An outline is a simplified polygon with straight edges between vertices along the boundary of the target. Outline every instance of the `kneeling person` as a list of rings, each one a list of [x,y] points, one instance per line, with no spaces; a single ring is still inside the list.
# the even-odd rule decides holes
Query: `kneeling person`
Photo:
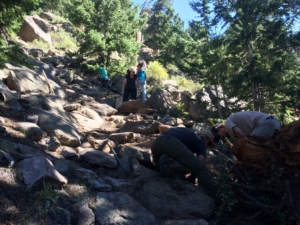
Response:
[[[214,135],[209,131],[201,131],[199,136],[192,132],[184,128],[176,128],[166,125],[159,125],[158,128],[161,134],[154,142],[151,148],[153,156],[154,163],[159,166],[159,171],[163,174],[168,172],[168,157],[170,157],[184,166],[190,169],[193,174],[197,177],[199,182],[204,189],[218,202],[217,194],[218,186],[214,183],[212,174],[205,165],[206,161],[206,146],[215,147],[215,146],[212,140]]]

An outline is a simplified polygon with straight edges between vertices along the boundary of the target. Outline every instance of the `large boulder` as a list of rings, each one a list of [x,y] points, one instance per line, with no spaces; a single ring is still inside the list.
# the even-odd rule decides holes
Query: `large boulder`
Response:
[[[52,47],[52,43],[50,34],[45,32],[37,25],[32,16],[26,16],[24,21],[21,27],[18,35],[19,35],[21,39],[27,42],[31,42],[35,40],[42,40],[48,43],[50,47],[51,45]]]
[[[181,92],[177,89],[179,88],[177,88],[172,85],[168,85],[167,84],[166,89],[171,95],[173,101],[179,101],[181,96]]]
[[[119,130],[119,132],[130,132],[144,134],[153,134],[158,133],[158,123],[157,123],[154,121],[136,121],[138,122],[127,121]]]
[[[83,132],[87,132],[91,131],[95,129],[99,129],[101,126],[103,122],[104,121],[100,118],[99,120],[95,120],[88,118],[87,117],[75,112],[71,112],[73,113],[70,113],[71,119],[73,123],[75,123],[79,131]]]
[[[14,66],[8,63],[5,64],[5,65],[7,69],[11,70],[15,73],[10,73],[8,77],[7,78],[7,84],[10,89],[13,90],[20,91],[19,87],[21,87],[21,89],[22,93],[33,92],[37,92],[45,94],[47,94],[50,92],[49,87],[45,78],[45,77],[23,66]]]
[[[21,168],[25,184],[30,187],[38,185],[44,180],[45,180],[49,182],[53,182],[60,186],[66,185],[68,181],[65,177],[58,172],[53,165],[50,160],[49,160],[43,156],[36,156],[38,157],[27,158],[23,160],[19,163]]]
[[[41,18],[37,15],[35,15],[32,17],[35,23],[46,33],[48,33],[50,30],[50,26],[48,22]]]
[[[154,179],[150,179],[144,182],[142,186],[134,193],[134,197],[140,200],[140,203],[156,216],[160,217],[173,219],[178,218],[178,214],[183,219],[196,218],[200,218],[209,219],[213,212],[215,204],[213,199],[203,192],[200,187],[194,185],[185,181],[180,180],[156,178]]]
[[[87,148],[85,149],[79,153],[81,157],[85,159],[88,162],[92,164],[104,167],[113,168],[117,168],[118,166],[118,164],[115,158],[112,156],[104,152],[98,150],[90,149]]]
[[[124,113],[137,113],[139,109],[147,108],[147,104],[146,106],[144,103],[137,101],[126,101],[128,102],[123,102],[123,103],[118,109],[119,112]]]
[[[95,202],[95,212],[96,220],[99,224],[108,225],[116,224],[121,225],[129,224],[134,225],[150,225],[155,224],[155,217],[142,206],[133,199],[127,194],[122,192],[99,192],[96,197]]]
[[[54,114],[50,112],[44,110],[32,108],[28,112],[33,114],[38,115],[39,119],[38,120],[38,126],[42,128],[51,137],[56,137],[62,145],[73,147],[77,147],[80,146],[80,136],[78,131],[74,125],[61,117]]]
[[[89,209],[88,203],[83,202],[83,203],[80,204],[79,210],[79,214],[78,218],[77,225],[90,225],[95,224],[95,216],[92,209],[90,207]]]
[[[94,110],[101,116],[109,116],[117,114],[119,112],[116,109],[107,104],[103,104],[96,102],[92,102],[90,105],[90,107]]]
[[[134,137],[134,133],[130,132],[124,132],[120,133],[114,133],[110,134],[108,138],[113,141],[120,143],[128,143],[133,142],[135,135]]]
[[[21,122],[17,124],[25,134],[25,137],[28,138],[32,139],[37,141],[42,139],[42,138],[46,137],[47,133],[44,131],[34,123],[26,122]]]
[[[21,95],[20,92],[14,93],[16,92],[11,91],[0,79],[0,92],[4,100],[4,102],[10,102],[8,101],[19,99]],[[11,72],[13,73],[12,70]]]
[[[26,99],[30,103],[31,107],[33,107],[45,110],[55,114],[55,115],[63,117],[65,119],[69,120],[69,116],[68,115],[65,111],[62,105],[58,102],[51,101],[50,99],[46,97],[41,94],[37,93],[30,93],[32,94],[22,96],[22,99]]]
[[[191,119],[196,120],[196,121],[200,119],[203,114],[204,116],[205,112],[205,108],[203,109],[200,104],[196,101],[191,101],[189,105],[189,108],[188,109]]]
[[[161,112],[172,113],[173,109],[176,105],[176,102],[174,102],[171,95],[168,91],[159,89],[152,93],[150,97],[147,101],[148,106],[151,108],[156,109]]]
[[[43,12],[38,15],[42,18],[45,19],[46,19],[50,21],[53,21],[56,17],[57,16],[49,12]]]

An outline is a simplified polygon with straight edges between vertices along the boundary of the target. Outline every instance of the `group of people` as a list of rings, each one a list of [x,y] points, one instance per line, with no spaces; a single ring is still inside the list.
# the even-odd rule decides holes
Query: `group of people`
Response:
[[[137,68],[133,67],[132,67],[128,69],[123,81],[121,94],[123,95],[123,102],[128,101],[130,95],[132,100],[136,100],[137,99],[137,95],[138,89],[141,90],[142,96],[142,102],[146,101],[147,94],[146,89],[146,82],[147,78],[146,73],[146,62],[143,60],[138,62]],[[99,73],[99,78],[102,84],[102,86],[109,88],[110,90],[114,90],[113,89],[106,70],[103,63],[101,63],[99,68],[97,70],[98,75]]]
[[[157,168],[164,177],[170,175],[170,158],[189,168],[194,177],[198,178],[198,184],[203,187],[208,194],[215,199],[216,203],[220,203],[219,197],[217,196],[218,188],[211,173],[206,166],[206,147],[214,148],[217,142],[229,136],[239,139],[248,136],[259,136],[268,138],[272,136],[276,130],[280,130],[280,123],[276,118],[268,114],[256,111],[245,111],[232,114],[224,123],[215,125],[211,130],[203,130],[197,134],[185,128],[172,127],[168,125],[160,124],[158,128],[161,135],[155,140],[151,148],[154,163],[156,164]],[[136,100],[138,87],[142,89],[142,101],[146,101],[146,61],[140,61],[136,68],[132,67],[128,70],[123,82],[122,88],[123,102],[128,100],[130,94],[132,99]],[[103,86],[108,85],[111,89],[111,85],[106,71],[101,63],[98,72]]]
[[[233,114],[222,124],[218,124],[210,130],[204,130],[196,134],[188,129],[173,127],[166,125],[160,124],[158,128],[161,135],[154,141],[151,149],[153,156],[153,160],[161,174],[165,176],[170,174],[170,157],[184,166],[190,169],[191,173],[198,179],[198,183],[210,196],[214,198],[217,204],[221,202],[221,201],[217,195],[218,190],[218,186],[214,181],[214,179],[211,173],[205,165],[206,161],[206,147],[214,148],[217,141],[224,138],[229,135],[238,139],[247,136],[260,136],[268,138],[272,136],[276,130],[280,129],[280,123],[276,118],[268,114],[256,111],[246,111]]]

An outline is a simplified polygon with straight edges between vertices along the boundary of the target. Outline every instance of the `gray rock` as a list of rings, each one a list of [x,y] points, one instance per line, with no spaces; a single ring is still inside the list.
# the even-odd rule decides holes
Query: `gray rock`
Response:
[[[44,131],[38,126],[34,123],[26,122],[21,122],[17,125],[20,126],[21,130],[25,133],[25,137],[28,138],[38,141],[47,136],[47,133]]]
[[[142,187],[134,193],[134,197],[140,200],[140,203],[156,216],[166,218],[174,219],[178,217],[179,214],[182,219],[200,218],[207,219],[212,215],[214,208],[214,200],[203,192],[202,192],[201,188],[194,185],[185,181],[169,178],[171,179],[154,178],[156,179],[149,179],[144,182]]]
[[[91,187],[94,190],[102,192],[109,192],[113,190],[113,187],[112,186],[97,180],[89,180],[87,183],[87,185]]]
[[[190,98],[185,95],[182,95],[180,101],[180,103],[184,104],[183,105],[184,111],[188,112],[189,111],[190,99]]]
[[[197,219],[199,220],[169,220],[161,223],[161,225],[209,225],[209,224],[206,220],[202,219]]]
[[[4,184],[4,183],[12,185],[16,185],[17,184],[17,180],[16,175],[13,171],[13,170],[5,168],[0,168],[0,182]]]
[[[77,168],[74,170],[74,174],[78,177],[82,179],[87,180],[93,179],[97,176],[93,171],[83,168]]]
[[[171,117],[168,115],[164,116],[160,121],[161,123],[172,126],[177,126],[183,124],[183,123],[182,119],[173,117]]]
[[[189,98],[190,98],[194,95],[193,94],[191,91],[185,90],[181,92],[183,93],[182,94]]]
[[[99,192],[96,197],[95,210],[96,221],[100,224],[107,225],[121,225],[125,224],[136,225],[146,225],[155,224],[155,217],[142,206],[129,196],[125,193],[119,192],[109,192],[107,193]]]
[[[56,15],[53,14],[49,12],[43,12],[39,14],[40,17],[44,19],[46,19],[52,21],[55,19]]]
[[[44,53],[42,49],[40,49],[32,48],[33,49],[29,49],[28,53],[30,53],[28,54],[36,58],[40,58],[43,57]]]
[[[79,128],[81,132],[87,132],[95,129],[99,129],[103,123],[103,119],[93,110],[88,108],[84,108],[84,107],[76,111],[74,111],[70,113],[71,117],[71,120],[75,123],[79,125]]]
[[[66,209],[64,209],[60,207],[53,207],[48,214],[53,222],[56,224],[70,224],[71,217],[71,213]]]
[[[179,101],[181,97],[181,92],[177,89],[179,88],[177,88],[172,85],[167,85],[166,88],[167,91],[171,94],[173,102],[174,101]]]
[[[26,16],[18,34],[21,39],[27,42],[31,42],[35,40],[42,40],[48,43],[51,48],[52,44],[52,43],[50,34],[43,31],[34,21],[32,16]]]
[[[118,109],[119,112],[126,113],[137,113],[139,109],[147,108],[147,105],[141,102],[137,101],[126,101],[128,102],[124,102]]]
[[[65,77],[64,78],[67,83],[68,84],[72,84],[74,77],[73,73],[66,73]]]
[[[78,131],[74,125],[61,117],[58,116],[50,112],[38,109],[30,109],[29,112],[38,115],[39,117],[38,125],[51,137],[56,137],[62,145],[73,147],[77,147],[80,146],[80,136]]]
[[[129,180],[128,178],[124,179],[116,179],[112,177],[104,176],[105,177],[100,177],[102,178],[98,180],[101,181],[101,182],[106,183],[112,186],[113,187],[113,191],[120,191],[125,192],[129,194],[131,194],[135,192],[139,187],[138,184],[141,181],[134,179]]]
[[[64,146],[62,149],[61,154],[65,159],[77,160],[79,157],[75,150],[72,148]]]
[[[24,181],[26,185],[30,187],[38,185],[39,183],[45,179],[55,183],[60,186],[66,185],[68,181],[65,177],[58,172],[53,165],[49,160],[42,156],[39,156],[31,158],[27,158],[23,160],[19,163],[21,168]]]
[[[77,103],[70,103],[72,104],[67,104],[63,106],[64,110],[69,112],[72,111],[76,110],[81,107],[81,104]]]
[[[53,152],[57,150],[61,145],[61,144],[57,138],[56,137],[52,137],[52,139],[51,137],[48,143],[48,149],[49,151],[53,151]]]
[[[7,100],[6,104],[9,108],[10,109],[17,110],[15,111],[20,111],[22,110],[22,106],[20,104],[17,100],[18,99],[13,99],[8,101]]]
[[[7,84],[10,89],[13,90],[19,91],[21,86],[21,89],[22,93],[33,92],[37,92],[47,94],[49,93],[49,88],[47,83],[45,79],[42,75],[38,74],[32,70],[29,69],[25,67],[21,66],[16,67],[8,63],[5,64],[5,65],[7,69],[11,70],[15,73],[11,73],[8,77],[7,80]]]
[[[134,138],[134,133],[130,132],[124,132],[120,133],[113,133],[109,135],[108,139],[109,139],[115,142],[122,143],[129,143],[133,142]]]
[[[144,114],[151,114],[159,112],[157,111],[159,110],[148,108],[142,108],[138,110],[137,113]]]
[[[51,57],[44,57],[40,58],[41,61],[47,64],[51,64],[55,66],[56,66],[60,65],[64,63],[64,61],[63,57],[57,56],[53,56]]]
[[[95,216],[92,209],[89,208],[87,203],[84,203],[80,205],[78,219],[77,225],[94,225],[95,223]]]
[[[119,112],[116,109],[106,104],[102,104],[97,102],[92,102],[90,105],[90,107],[94,110],[101,116],[109,116],[117,114]]]
[[[111,149],[110,149],[109,145],[113,148],[117,147],[116,146],[114,142],[108,139],[99,139],[89,138],[88,140],[90,144],[95,150],[99,150],[102,151],[106,153],[110,153],[111,151]]]
[[[118,152],[121,157],[126,156],[142,160],[144,160],[144,157],[143,152],[136,148],[132,146],[127,145],[123,145],[119,151],[120,152]]]
[[[50,30],[50,26],[48,22],[41,18],[37,15],[35,15],[32,17],[35,23],[46,33],[48,33]]]
[[[80,153],[81,157],[82,157],[87,161],[92,164],[94,164],[100,166],[112,168],[117,168],[118,166],[116,159],[112,156],[104,152],[97,150],[91,149],[87,150],[87,148],[84,152]]]
[[[176,103],[173,102],[171,94],[168,91],[159,89],[152,93],[150,97],[147,101],[147,105],[151,108],[156,109],[160,112],[169,113],[170,115],[173,111],[174,106],[175,108]]]
[[[130,132],[144,134],[151,134],[158,133],[158,123],[157,123],[153,121],[140,121],[134,122],[128,121],[117,131],[122,132]]]
[[[115,107],[116,103],[116,98],[106,98],[101,100],[100,99],[100,103],[110,105],[108,106]]]

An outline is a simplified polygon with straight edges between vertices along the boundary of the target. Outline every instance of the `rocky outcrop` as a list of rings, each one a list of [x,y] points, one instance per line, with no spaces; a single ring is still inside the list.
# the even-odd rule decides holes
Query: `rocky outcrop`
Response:
[[[24,21],[22,25],[18,35],[22,38],[22,40],[29,42],[31,42],[35,40],[42,40],[48,43],[50,47],[51,45],[52,47],[52,43],[50,34],[43,31],[41,27],[39,27],[39,26],[31,16],[26,16]]]
[[[158,123],[151,121],[136,121],[138,122],[127,121],[119,130],[119,132],[130,132],[144,134],[153,134],[158,133]]]

